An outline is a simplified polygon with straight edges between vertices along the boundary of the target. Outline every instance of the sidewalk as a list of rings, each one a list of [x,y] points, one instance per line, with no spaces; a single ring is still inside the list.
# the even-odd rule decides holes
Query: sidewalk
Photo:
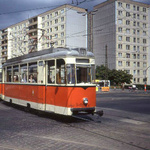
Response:
[[[127,89],[121,90],[123,89],[111,89],[107,92],[101,91],[101,89],[99,89],[99,91],[95,93],[137,93],[146,94],[150,94],[150,90],[145,91],[143,90],[135,90],[135,91]]]

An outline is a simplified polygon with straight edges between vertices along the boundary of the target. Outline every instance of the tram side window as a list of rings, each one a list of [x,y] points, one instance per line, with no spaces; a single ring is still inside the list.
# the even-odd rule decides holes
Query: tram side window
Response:
[[[67,65],[67,83],[70,84],[75,84],[75,65],[71,64],[72,65]]]
[[[91,71],[90,67],[78,66],[77,67],[77,83],[90,83],[91,81],[91,72],[90,69]]]
[[[48,83],[53,84],[55,83],[55,61],[54,60],[50,60],[49,62],[48,60],[48,77],[47,75],[48,79],[48,81],[47,79]]]
[[[37,63],[29,63],[29,69],[28,67],[29,71],[28,69],[29,77],[29,83],[37,83]]]
[[[27,81],[27,64],[22,64],[24,65],[20,65],[21,78],[21,82],[24,83],[28,82]]]
[[[7,82],[11,82],[12,74],[12,68],[11,67],[7,67]]]
[[[19,82],[19,66],[13,66],[13,82]]]
[[[58,84],[65,84],[66,80],[65,71],[65,61],[62,59],[58,59],[57,62],[56,76],[56,80]]]

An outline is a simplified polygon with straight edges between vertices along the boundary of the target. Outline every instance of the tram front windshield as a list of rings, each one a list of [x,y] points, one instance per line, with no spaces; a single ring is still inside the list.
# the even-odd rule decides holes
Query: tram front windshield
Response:
[[[94,71],[95,66],[94,65],[90,66],[92,65],[76,65],[76,69],[75,70],[75,65],[73,64],[69,64],[71,65],[67,65],[67,83],[70,84],[92,84],[92,81],[94,81],[94,76],[95,78]]]

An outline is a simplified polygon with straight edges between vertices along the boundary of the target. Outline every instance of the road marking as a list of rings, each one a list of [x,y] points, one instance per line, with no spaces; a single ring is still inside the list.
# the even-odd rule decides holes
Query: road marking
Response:
[[[133,124],[140,125],[145,124],[145,122],[138,121],[130,119],[120,119],[120,121]]]

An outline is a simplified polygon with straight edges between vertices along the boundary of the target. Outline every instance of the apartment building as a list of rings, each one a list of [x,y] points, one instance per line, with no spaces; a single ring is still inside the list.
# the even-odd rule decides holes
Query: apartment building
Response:
[[[37,51],[54,47],[54,48],[59,47],[76,48],[78,47],[87,48],[87,39],[85,35],[87,34],[87,17],[82,15],[81,13],[86,13],[86,10],[81,8],[69,5],[63,5],[59,7],[54,9],[53,9],[41,14],[18,23],[1,30],[0,36],[1,38],[1,46],[0,44],[2,63],[3,63],[8,59],[26,54],[35,51]]]
[[[150,25],[150,6],[146,4],[141,3],[130,0],[107,0],[107,1],[98,5],[94,7],[94,10],[98,9],[97,13],[93,17],[93,50],[95,55],[96,61],[96,65],[108,64],[109,69],[125,70],[128,74],[129,73],[133,75],[133,79],[132,83],[141,84],[145,84],[144,78],[147,77],[148,79],[147,83],[150,84],[150,69],[146,69],[150,66],[150,29],[149,31]]]

